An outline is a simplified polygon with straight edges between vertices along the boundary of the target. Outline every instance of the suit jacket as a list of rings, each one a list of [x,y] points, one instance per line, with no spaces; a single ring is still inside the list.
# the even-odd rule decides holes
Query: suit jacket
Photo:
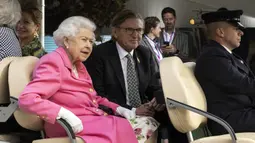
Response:
[[[57,123],[55,123],[60,108],[63,107],[67,109],[77,116],[83,123],[84,130],[77,134],[79,136],[88,142],[121,142],[126,143],[133,142],[137,143],[137,140],[129,123],[126,119],[121,118],[114,116],[106,116],[105,112],[99,109],[98,108],[99,104],[105,105],[115,111],[119,105],[109,101],[105,98],[98,96],[92,85],[92,81],[84,65],[80,62],[76,64],[77,70],[79,77],[76,77],[72,71],[72,65],[64,49],[62,47],[53,52],[43,56],[37,64],[33,73],[33,79],[26,87],[19,98],[19,105],[21,109],[38,115],[41,119],[45,120],[45,130],[48,137],[59,137],[66,136],[65,130]],[[117,131],[124,128],[128,131],[124,134]],[[92,133],[95,136],[91,136]],[[101,128],[94,128],[99,127]]]
[[[85,64],[92,78],[94,86],[99,95],[107,98],[111,101],[119,104],[127,108],[131,109],[132,107],[126,104],[126,93],[124,77],[119,56],[117,51],[116,42],[111,40],[98,46],[93,49],[92,54],[89,59],[85,63]],[[139,81],[139,91],[142,103],[146,103],[153,98],[153,93],[161,87],[155,77],[154,79],[156,73],[155,69],[155,65],[153,61],[153,55],[149,49],[142,46],[140,46],[134,50],[133,58],[136,64],[136,70],[138,75]]]
[[[153,54],[153,61],[155,64],[156,65],[155,68],[156,71],[159,72],[159,62],[157,58],[157,55],[155,53],[153,48],[146,37],[144,35],[140,43],[140,45],[141,45],[148,48]]]
[[[234,125],[237,118],[233,118],[230,116],[236,112],[241,112],[246,113],[245,109],[254,108],[255,102],[254,98],[255,92],[255,79],[253,74],[247,65],[238,57],[234,55],[229,53],[225,48],[215,41],[210,41],[209,44],[204,47],[204,51],[198,59],[196,65],[195,71],[195,75],[203,90],[206,96],[208,107],[208,111],[224,119],[230,123]],[[241,122],[245,122],[248,117],[242,120]],[[239,127],[234,128],[237,132]],[[237,119],[242,118],[241,116]],[[214,128],[213,126],[210,127]]]
[[[189,56],[188,40],[188,35],[176,29],[174,37],[172,44],[176,47],[179,52],[178,55],[179,55],[181,59],[187,59]],[[160,34],[160,45],[164,45],[165,40],[164,42],[163,29],[162,32]]]

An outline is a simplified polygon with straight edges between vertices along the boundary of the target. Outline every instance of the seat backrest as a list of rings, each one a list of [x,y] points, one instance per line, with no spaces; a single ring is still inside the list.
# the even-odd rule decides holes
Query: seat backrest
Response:
[[[20,94],[21,94],[27,84],[31,81],[32,77],[33,70],[35,66],[38,61],[38,58],[30,56],[26,56],[28,57],[21,57],[13,61],[12,62],[9,67],[9,74],[8,79],[10,96],[18,99]],[[43,121],[39,118],[36,115],[27,113],[22,111],[18,108],[14,113],[14,116],[19,125],[27,129],[38,131],[43,129]]]
[[[17,57],[9,57],[7,58],[6,58],[1,61],[0,62],[0,105],[8,105],[10,103],[10,99],[8,83],[8,72],[10,63]]]
[[[178,57],[171,57],[165,58],[160,62],[160,73],[162,85],[166,103],[167,103],[167,97],[172,99],[205,111],[207,110],[207,108],[205,96],[200,86],[191,70],[186,66],[182,62]],[[201,124],[206,123],[207,119],[203,116],[197,114],[191,111],[186,110],[182,108],[167,108],[169,117],[170,117],[172,123],[177,130],[183,133],[186,133],[193,130],[198,128]]]
[[[195,62],[187,62],[183,64],[188,67],[192,72],[194,72],[196,64]]]

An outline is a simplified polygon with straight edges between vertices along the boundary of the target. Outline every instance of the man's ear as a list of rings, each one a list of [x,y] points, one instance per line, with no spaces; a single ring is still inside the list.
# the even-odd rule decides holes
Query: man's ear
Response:
[[[117,38],[117,28],[113,27],[112,30],[112,35],[116,40]]]
[[[218,28],[216,29],[216,33],[219,37],[223,38],[224,36],[224,29],[222,28]]]

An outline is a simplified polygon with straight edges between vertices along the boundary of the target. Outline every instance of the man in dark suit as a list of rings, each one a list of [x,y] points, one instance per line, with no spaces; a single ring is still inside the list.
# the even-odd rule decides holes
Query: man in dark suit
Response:
[[[112,27],[112,40],[109,41],[98,46],[93,49],[92,54],[85,64],[89,73],[92,78],[94,86],[99,95],[103,96],[114,102],[119,104],[124,107],[131,109],[138,115],[153,116],[161,123],[167,124],[173,131],[173,127],[170,122],[167,114],[160,113],[155,111],[162,111],[165,106],[156,102],[154,96],[161,96],[154,92],[164,94],[161,91],[161,84],[159,83],[156,64],[153,59],[154,57],[149,48],[139,45],[143,32],[144,25],[143,20],[140,15],[128,10],[124,10],[116,15],[113,20],[111,25]],[[128,77],[131,72],[128,65],[128,55],[131,55],[133,63],[135,67],[135,73],[133,76],[132,80],[137,82],[134,87],[131,85]],[[183,136],[179,138],[178,133],[175,132],[170,134],[175,137],[172,141],[185,143],[186,139],[184,135],[185,142],[183,140]],[[135,98],[138,104],[135,104],[133,100]],[[138,90],[138,94],[134,92]]]
[[[198,59],[196,64],[195,75],[202,88],[205,93],[208,107],[208,111],[222,118],[232,126],[235,132],[255,132],[255,79],[251,71],[244,61],[232,52],[232,50],[239,46],[241,39],[243,26],[240,22],[240,17],[243,13],[242,10],[229,11],[227,10],[222,10],[220,11],[207,13],[202,15],[202,18],[206,24],[209,36],[211,40],[207,45],[205,45],[204,51]],[[218,124],[209,120],[208,125],[210,130],[214,135],[227,133],[227,131]]]
[[[176,13],[174,9],[169,7],[167,7],[163,9],[161,13],[162,19],[165,26],[160,35],[160,42],[164,57],[177,55],[179,57],[184,61],[188,61],[189,54],[188,41],[188,35],[176,29],[175,25],[176,21]]]
[[[89,59],[85,63],[89,73],[92,78],[94,86],[99,95],[103,96],[114,102],[119,104],[124,107],[131,109],[138,115],[153,116],[156,110],[163,110],[164,106],[156,104],[155,98],[153,96],[154,92],[161,89],[161,85],[157,81],[155,68],[155,64],[153,61],[153,56],[150,50],[147,48],[139,45],[143,31],[143,19],[137,14],[129,10],[124,10],[116,15],[112,22],[112,33],[113,39],[94,48],[92,54]]]

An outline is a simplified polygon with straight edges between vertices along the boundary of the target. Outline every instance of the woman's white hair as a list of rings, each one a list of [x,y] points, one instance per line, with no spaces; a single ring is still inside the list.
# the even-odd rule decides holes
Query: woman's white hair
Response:
[[[89,19],[82,16],[73,16],[66,19],[61,23],[56,31],[54,31],[53,36],[54,39],[57,46],[64,46],[64,37],[74,36],[78,33],[81,28],[90,29],[88,30],[94,31],[96,30],[96,26],[95,23],[90,20]]]
[[[6,25],[10,27],[14,27],[20,19],[21,17],[21,9],[20,4],[18,0],[0,0],[0,25]]]

